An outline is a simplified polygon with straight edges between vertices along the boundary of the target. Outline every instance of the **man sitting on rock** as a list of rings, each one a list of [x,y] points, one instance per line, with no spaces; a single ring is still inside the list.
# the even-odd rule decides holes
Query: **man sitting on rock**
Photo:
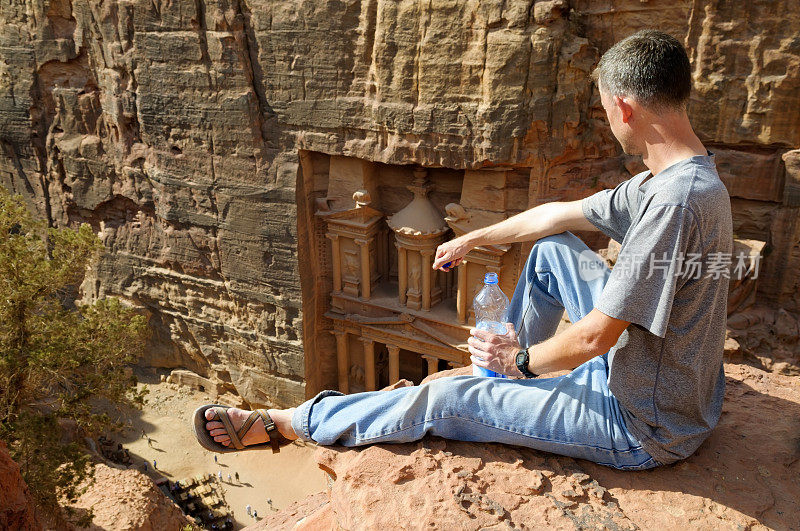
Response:
[[[626,154],[641,155],[647,170],[616,186],[578,201],[545,203],[494,225],[464,235],[440,246],[432,267],[449,271],[475,246],[535,241],[511,301],[507,336],[472,329],[469,346],[473,364],[513,377],[508,379],[459,375],[435,379],[422,385],[346,395],[327,389],[294,409],[247,411],[209,406],[197,409],[196,434],[205,447],[227,452],[270,440],[274,450],[296,437],[328,446],[337,443],[347,446],[416,441],[426,434],[466,441],[507,443],[583,459],[620,469],[641,470],[674,462],[692,455],[720,418],[725,380],[722,365],[728,285],[725,257],[732,252],[732,223],[729,196],[716,171],[713,154],[707,151],[692,129],[685,109],[691,87],[690,63],[680,42],[660,31],[644,30],[620,41],[603,55],[594,74],[611,129]],[[598,230],[622,244],[618,259],[611,271],[571,230]],[[564,309],[574,325],[554,336]],[[571,369],[562,376],[541,378],[537,375]]]

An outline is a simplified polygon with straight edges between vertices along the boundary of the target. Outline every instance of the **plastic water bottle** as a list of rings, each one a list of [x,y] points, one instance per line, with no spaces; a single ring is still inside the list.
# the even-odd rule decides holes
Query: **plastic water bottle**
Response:
[[[506,325],[509,300],[498,285],[498,277],[496,273],[486,273],[484,279],[484,286],[475,297],[473,304],[476,320],[476,328],[505,336],[508,332]],[[507,376],[473,364],[473,376],[487,376],[507,378]]]

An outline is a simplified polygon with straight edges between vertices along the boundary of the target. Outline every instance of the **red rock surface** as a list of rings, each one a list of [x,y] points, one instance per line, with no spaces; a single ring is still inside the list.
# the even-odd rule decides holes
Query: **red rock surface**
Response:
[[[272,531],[283,531],[299,527],[306,529],[334,529],[334,521],[332,517],[329,495],[327,492],[319,492],[294,503],[251,526],[247,527],[246,530],[268,529]]]
[[[95,480],[72,507],[78,510],[85,509],[92,509],[94,513],[93,524],[89,529],[96,531],[124,530],[129,531],[154,531],[179,530],[191,522],[177,506],[162,493],[149,477],[136,470],[121,470],[98,463],[95,470]]]
[[[25,531],[42,529],[36,519],[34,505],[27,486],[21,476],[19,466],[12,460],[4,443],[0,441],[0,530],[6,530]]]
[[[320,494],[272,516],[247,529],[385,529],[399,526],[469,529],[492,527],[573,529],[577,528],[672,529],[682,526],[697,529],[798,529],[800,517],[800,391],[796,377],[764,372],[749,365],[727,365],[727,386],[723,414],[712,436],[688,460],[654,470],[639,472],[621,472],[585,461],[497,444],[476,444],[429,437],[413,444],[367,446],[362,448],[322,447],[317,452],[318,462],[333,478],[327,503],[321,503]]]

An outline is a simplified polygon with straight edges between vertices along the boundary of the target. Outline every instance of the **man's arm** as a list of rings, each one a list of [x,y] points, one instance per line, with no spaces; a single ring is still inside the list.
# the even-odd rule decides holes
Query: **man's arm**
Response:
[[[585,218],[581,206],[581,200],[567,202],[549,202],[530,209],[490,226],[475,230],[460,237],[473,246],[488,245],[537,240],[543,237],[569,230],[598,230],[595,226]]]
[[[535,345],[528,347],[529,357],[528,369],[535,374],[543,374],[566,369],[571,370],[594,357],[604,353],[614,346],[622,333],[630,323],[604,314],[594,308],[590,313],[563,332]],[[523,376],[516,366],[516,355],[521,349],[512,325],[509,322],[507,335],[499,335],[473,328],[468,342],[473,364],[510,376]]]
[[[472,231],[439,246],[433,265],[433,269],[438,269],[448,262],[453,262],[450,267],[455,267],[467,253],[476,246],[501,244],[535,240],[569,230],[577,230],[594,231],[599,229],[584,217],[580,200],[568,202],[552,202],[539,205],[493,225]]]
[[[630,322],[611,317],[594,308],[584,317],[560,334],[557,334],[543,342],[528,347],[529,357],[528,369],[535,374],[543,374],[566,369],[572,369],[598,355],[602,355],[614,346],[622,333],[626,329]]]

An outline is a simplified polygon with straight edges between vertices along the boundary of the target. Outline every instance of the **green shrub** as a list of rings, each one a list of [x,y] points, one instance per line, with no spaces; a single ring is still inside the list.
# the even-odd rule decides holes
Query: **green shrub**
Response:
[[[59,419],[71,419],[88,435],[93,436],[122,426],[96,407],[104,399],[113,403],[141,406],[143,395],[137,391],[130,366],[141,355],[146,339],[146,319],[112,298],[98,300],[94,303],[76,307],[69,302],[68,290],[78,285],[88,269],[97,263],[104,246],[88,224],[82,224],[77,230],[52,228],[33,218],[19,196],[13,196],[0,186],[0,438],[6,441],[12,456],[19,465],[39,508],[58,519],[58,498],[73,500],[79,495],[78,484],[91,476],[91,462],[84,449],[77,442],[63,443],[60,436]]]

